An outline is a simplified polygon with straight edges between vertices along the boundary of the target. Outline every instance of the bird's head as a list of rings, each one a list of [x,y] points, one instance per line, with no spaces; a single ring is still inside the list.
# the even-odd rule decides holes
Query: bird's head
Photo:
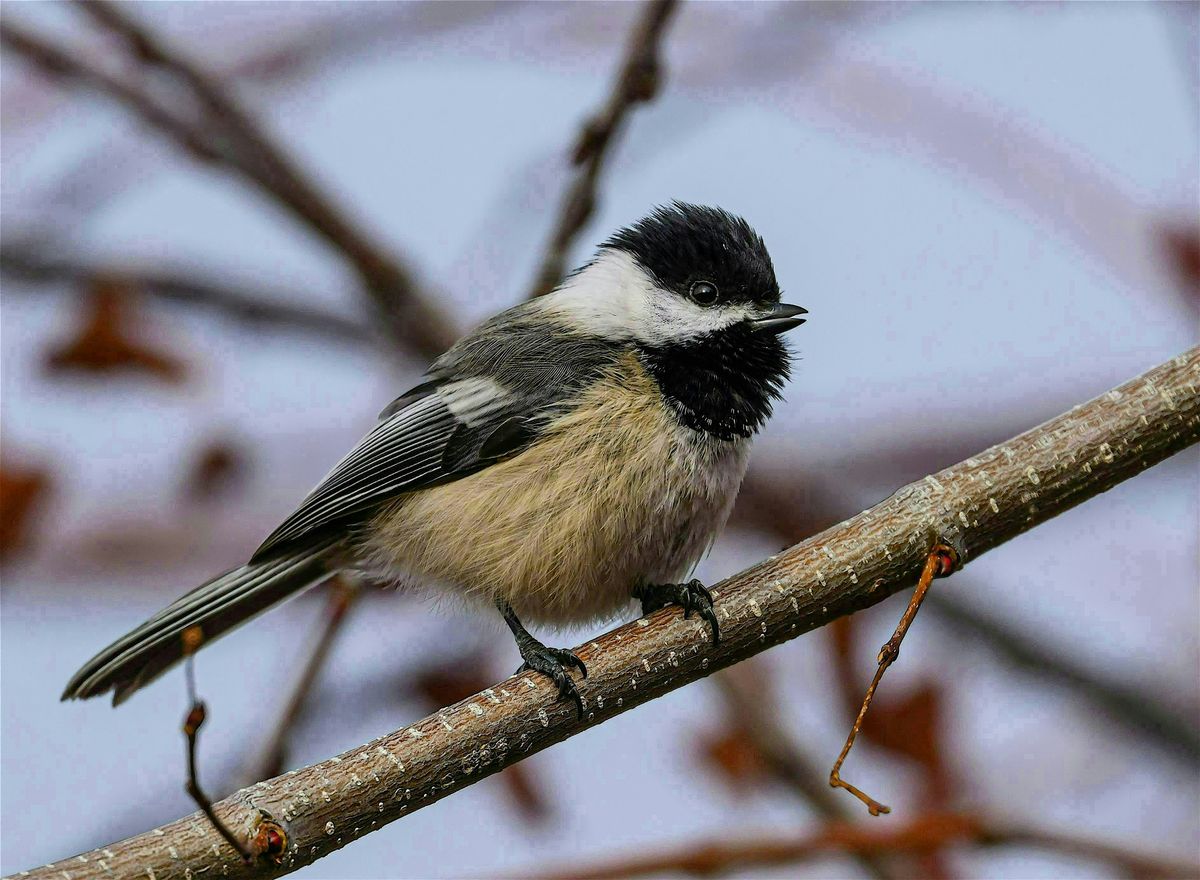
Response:
[[[702,343],[715,334],[729,331],[739,336],[776,335],[804,323],[805,309],[780,302],[780,291],[769,254],[761,237],[742,219],[721,209],[674,202],[615,234],[602,244],[595,258],[571,276],[546,305],[579,330],[606,337],[621,338],[656,347]]]
[[[756,430],[770,413],[770,404],[788,375],[789,355],[778,335],[805,322],[806,309],[780,302],[780,291],[771,260],[761,237],[742,219],[720,209],[673,202],[608,238],[592,260],[544,299],[545,308],[574,331],[633,345],[674,404],[707,413],[705,418],[731,423],[720,431],[744,437]]]

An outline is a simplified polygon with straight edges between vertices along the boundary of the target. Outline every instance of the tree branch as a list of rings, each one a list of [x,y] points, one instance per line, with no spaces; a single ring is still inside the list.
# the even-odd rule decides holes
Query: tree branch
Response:
[[[1102,676],[1084,662],[1076,662],[1046,648],[1017,627],[975,609],[958,597],[936,591],[927,599],[927,609],[951,624],[955,634],[980,640],[1011,664],[1069,688],[1073,695],[1081,696],[1101,708],[1111,720],[1166,747],[1194,765],[1200,761],[1200,732],[1183,712],[1177,711],[1137,686]]]
[[[93,19],[128,43],[133,59],[176,78],[203,112],[198,120],[184,118],[155,98],[148,88],[112,74],[76,52],[70,52],[7,21],[0,24],[0,35],[6,45],[52,75],[65,76],[108,95],[197,157],[242,176],[342,253],[356,269],[367,295],[391,337],[430,358],[439,354],[457,338],[454,326],[433,303],[421,297],[409,270],[379,245],[294,164],[286,152],[273,141],[262,125],[217,81],[196,64],[171,49],[114,4],[92,0],[79,4]]]
[[[248,295],[246,285],[171,268],[145,268],[132,264],[93,263],[75,257],[50,255],[49,248],[31,247],[5,243],[0,245],[0,274],[28,282],[69,284],[81,295],[99,280],[118,279],[140,292],[167,301],[211,309],[239,321],[253,325],[268,324],[302,331],[354,343],[366,342],[376,337],[365,324],[328,311],[292,304],[286,292],[261,291]]]
[[[752,658],[712,676],[711,681],[717,685],[728,708],[728,715],[754,747],[773,778],[786,786],[819,816],[827,820],[849,820],[852,802],[839,796],[827,784],[828,769],[814,762],[787,729],[774,709],[774,696],[763,684],[767,677],[762,658]],[[879,880],[889,880],[894,874],[887,864],[872,854],[856,853],[856,859],[867,874]]]
[[[214,163],[221,160],[220,148],[204,133],[163,106],[146,91],[99,66],[83,60],[79,56],[9,21],[0,21],[0,42],[51,77],[73,79],[82,85],[107,95],[125,106],[146,123],[172,139],[189,154],[200,161]]]
[[[602,108],[584,124],[572,151],[571,162],[577,170],[563,197],[556,225],[532,286],[531,297],[540,296],[550,292],[564,277],[571,244],[594,211],[599,175],[612,142],[636,104],[653,100],[660,86],[661,68],[658,51],[662,35],[678,0],[647,0],[641,17],[631,34],[628,48],[607,100]]]
[[[314,182],[304,175],[285,150],[277,145],[257,119],[223,85],[185,55],[172,50],[115,3],[104,0],[77,0],[81,8],[96,22],[127,41],[134,57],[179,79],[207,111],[210,122],[220,128],[235,150],[234,156],[225,159],[346,256],[356,268],[371,299],[394,339],[406,342],[426,357],[438,356],[457,336],[450,323],[432,303],[422,298],[409,271],[369,237]]]
[[[322,587],[329,595],[318,625],[318,633],[294,683],[281,713],[259,752],[247,766],[241,779],[252,783],[270,776],[278,775],[286,766],[290,734],[304,712],[333,646],[339,635],[349,613],[358,599],[362,586],[352,577],[336,576]]]
[[[1165,858],[1156,854],[1141,853],[1080,836],[987,822],[975,816],[955,814],[928,814],[897,828],[877,823],[856,824],[833,822],[808,835],[785,838],[768,838],[721,843],[705,842],[656,854],[588,866],[574,866],[557,873],[519,875],[540,877],[544,880],[613,880],[660,875],[710,877],[740,870],[791,865],[816,858],[842,855],[879,856],[891,854],[926,854],[947,846],[962,845],[983,847],[1016,846],[1067,854],[1092,862],[1110,865],[1139,878],[1170,878],[1193,877],[1200,874],[1200,865]]]
[[[1145,689],[1101,674],[1096,669],[1051,650],[1017,627],[976,610],[958,594],[935,590],[925,602],[926,613],[950,621],[956,635],[979,641],[1013,666],[1065,686],[1099,707],[1112,721],[1189,761],[1200,762],[1200,731],[1186,714]],[[845,515],[841,502],[824,486],[811,486],[752,469],[743,483],[730,524],[774,534],[782,542],[794,542]],[[966,453],[965,438],[957,437],[947,446],[941,442],[935,452],[927,451],[904,464],[916,469],[921,460],[944,460],[949,449],[958,448],[956,455]],[[889,450],[892,460],[905,451]]]
[[[1200,440],[1200,350],[1199,346],[1105,394],[1011,440],[907,486],[874,507],[720,583],[713,590],[722,627],[721,647],[713,649],[707,624],[666,608],[600,636],[578,649],[591,674],[581,685],[586,715],[577,720],[575,706],[557,701],[554,686],[538,677],[523,673],[387,736],[320,763],[243,789],[215,806],[226,825],[251,840],[262,821],[274,820],[288,839],[280,862],[246,866],[198,813],[104,849],[31,871],[28,876],[48,880],[68,870],[73,878],[154,876],[160,880],[183,880],[206,873],[229,878],[282,875],[305,866],[362,836],[613,716],[857,610],[876,603],[913,582],[934,541],[954,545],[963,564]]]

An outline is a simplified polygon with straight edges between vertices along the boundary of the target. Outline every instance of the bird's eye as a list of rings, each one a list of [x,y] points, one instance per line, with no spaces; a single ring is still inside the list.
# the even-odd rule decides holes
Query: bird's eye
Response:
[[[719,292],[717,287],[712,283],[705,281],[697,281],[692,284],[689,291],[690,298],[695,302],[703,306],[710,306],[716,303],[719,298]]]

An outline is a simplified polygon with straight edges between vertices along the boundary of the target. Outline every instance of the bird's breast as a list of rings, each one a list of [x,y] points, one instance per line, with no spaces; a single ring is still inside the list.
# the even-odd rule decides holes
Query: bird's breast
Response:
[[[681,425],[638,360],[630,354],[583,394],[579,405],[557,419],[538,442],[520,454],[455,482],[409,494],[374,521],[367,549],[374,562],[392,570],[412,573],[483,598],[508,600],[522,619],[559,623],[583,622],[610,615],[627,603],[636,585],[678,581],[691,570],[725,523],[745,470],[748,440],[723,441]]]

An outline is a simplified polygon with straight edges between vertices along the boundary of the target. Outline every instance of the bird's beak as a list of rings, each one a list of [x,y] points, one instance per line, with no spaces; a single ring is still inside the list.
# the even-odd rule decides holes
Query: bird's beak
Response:
[[[799,306],[784,303],[780,303],[773,306],[772,310],[764,317],[749,320],[752,330],[779,334],[787,331],[805,323],[806,319],[800,316],[807,314],[807,309]]]

